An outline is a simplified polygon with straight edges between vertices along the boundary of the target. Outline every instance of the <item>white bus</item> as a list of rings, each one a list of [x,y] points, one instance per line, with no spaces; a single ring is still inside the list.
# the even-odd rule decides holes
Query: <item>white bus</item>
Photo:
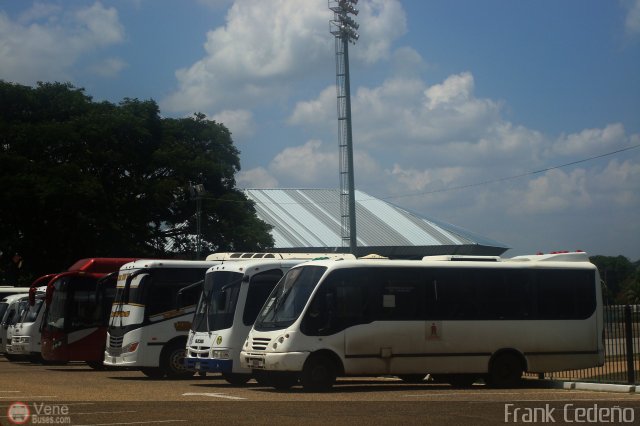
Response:
[[[192,376],[193,372],[186,369],[184,365],[185,349],[194,311],[200,295],[205,274],[210,267],[226,262],[259,258],[276,258],[272,253],[215,253],[208,256],[205,261],[165,260],[139,260],[122,266],[117,281],[116,294],[107,333],[104,365],[112,367],[124,367],[140,369],[146,376],[153,378],[176,378]]]
[[[42,361],[41,350],[41,332],[40,327],[44,312],[43,305],[47,287],[39,285],[48,282],[51,276],[47,275],[35,281],[30,289],[28,297],[28,305],[14,326],[13,330],[8,332],[11,336],[11,344],[7,348],[7,353],[14,357],[25,357],[34,362]]]
[[[597,366],[604,363],[602,298],[599,274],[584,252],[545,255],[523,256],[510,259],[442,256],[413,261],[385,260],[313,261],[292,268],[274,289],[258,316],[241,352],[241,362],[265,383],[278,388],[288,388],[300,381],[305,390],[329,390],[339,375],[394,375],[406,381],[421,381],[428,373],[437,380],[461,386],[470,385],[479,377],[493,387],[512,387],[520,383],[523,372],[539,373]]]
[[[166,376],[174,378],[191,375],[184,367],[183,362],[186,341],[196,303],[201,292],[201,286],[206,270],[220,262],[216,261],[146,260],[138,260],[122,266],[117,280],[116,293],[107,332],[104,365],[114,367],[127,367],[139,369],[148,377],[159,378]],[[179,307],[177,299],[178,291],[194,283],[198,283],[183,295],[183,303]]]
[[[193,320],[187,344],[185,362],[187,368],[203,374],[210,372],[222,373],[223,378],[231,384],[240,385],[251,379],[251,369],[240,366],[240,350],[263,304],[277,283],[291,267],[314,258],[355,258],[350,254],[290,253],[273,254],[280,260],[276,260],[272,257],[224,264],[212,267],[206,273],[203,290]]]
[[[28,308],[28,297],[24,294],[16,294],[3,297],[0,303],[0,354],[4,354],[7,359],[13,362],[19,358],[11,355],[7,352],[11,345],[11,340],[15,326],[25,310]]]

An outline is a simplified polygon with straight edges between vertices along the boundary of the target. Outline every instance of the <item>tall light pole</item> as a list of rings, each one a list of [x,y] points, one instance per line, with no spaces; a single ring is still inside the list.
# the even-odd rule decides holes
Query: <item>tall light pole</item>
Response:
[[[338,120],[339,125],[338,132],[339,145],[341,233],[343,247],[348,245],[352,254],[356,254],[357,246],[354,170],[352,132],[348,45],[355,42],[359,37],[357,30],[359,26],[350,15],[357,16],[358,12],[355,6],[359,0],[328,0],[328,8],[334,12],[334,18],[330,22],[330,31],[335,37],[336,67],[336,77]]]

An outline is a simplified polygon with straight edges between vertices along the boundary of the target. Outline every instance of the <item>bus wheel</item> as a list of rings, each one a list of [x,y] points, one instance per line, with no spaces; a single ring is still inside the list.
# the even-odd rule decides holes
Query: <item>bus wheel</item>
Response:
[[[421,383],[423,382],[426,375],[427,374],[406,374],[402,375],[398,375],[397,377],[406,383]]]
[[[249,374],[233,373],[223,373],[222,376],[229,384],[236,386],[240,386],[245,384],[251,379],[251,375]]]
[[[6,353],[4,355],[6,359],[12,362],[15,362],[20,360],[20,358],[21,357]]]
[[[160,368],[164,371],[168,378],[173,379],[188,378],[194,375],[194,371],[187,370],[184,363],[185,353],[186,351],[184,341],[181,345],[180,342],[174,342],[163,349],[160,359]]]
[[[165,374],[163,370],[159,368],[149,367],[145,368],[141,368],[141,372],[146,376],[152,379],[159,379],[163,378]]]
[[[520,358],[512,353],[504,353],[498,355],[493,359],[491,360],[488,374],[486,378],[486,381],[489,386],[496,388],[510,388],[517,387],[521,384],[521,380],[524,369]]]
[[[296,373],[288,372],[273,372],[273,374],[270,374],[268,381],[273,388],[280,390],[287,390],[296,385],[298,381],[298,377]]]
[[[335,382],[337,374],[335,365],[331,359],[321,354],[316,355],[311,355],[307,360],[304,365],[300,379],[304,391],[319,392],[329,391]]]

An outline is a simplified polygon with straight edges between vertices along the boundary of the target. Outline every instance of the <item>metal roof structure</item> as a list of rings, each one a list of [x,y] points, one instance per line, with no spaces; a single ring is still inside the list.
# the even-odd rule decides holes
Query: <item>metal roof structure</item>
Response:
[[[449,224],[419,216],[399,207],[357,190],[355,190],[358,251],[355,255],[362,256],[373,253],[392,258],[420,258],[426,255],[453,254],[464,255],[500,255],[509,249],[506,245]],[[273,227],[271,233],[275,242],[274,251],[346,252],[350,247],[342,247],[341,228],[340,195],[338,189],[243,189],[245,195],[254,202],[258,217]]]

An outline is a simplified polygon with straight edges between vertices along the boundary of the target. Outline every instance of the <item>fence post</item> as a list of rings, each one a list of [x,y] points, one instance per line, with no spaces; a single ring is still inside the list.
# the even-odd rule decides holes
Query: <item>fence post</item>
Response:
[[[631,305],[625,305],[625,318],[624,316],[625,324],[625,336],[626,350],[627,372],[627,376],[628,384],[631,385],[635,384],[635,367],[634,363],[633,342],[633,328],[632,309]]]

